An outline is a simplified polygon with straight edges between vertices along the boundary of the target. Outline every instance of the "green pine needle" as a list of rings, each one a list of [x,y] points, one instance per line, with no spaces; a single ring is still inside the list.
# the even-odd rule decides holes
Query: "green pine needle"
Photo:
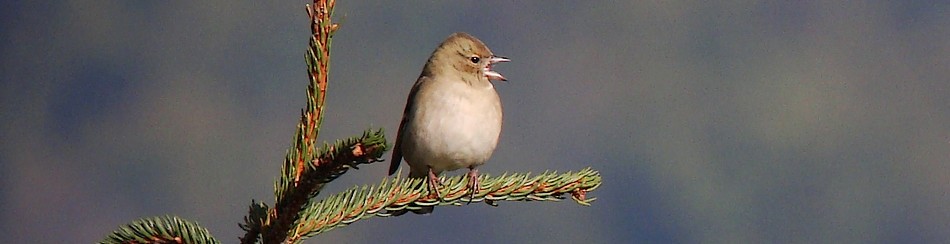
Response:
[[[166,216],[162,217],[154,217],[139,219],[127,225],[122,226],[99,243],[108,244],[150,243],[188,243],[205,244],[220,243],[212,237],[209,231],[195,223],[173,216]]]

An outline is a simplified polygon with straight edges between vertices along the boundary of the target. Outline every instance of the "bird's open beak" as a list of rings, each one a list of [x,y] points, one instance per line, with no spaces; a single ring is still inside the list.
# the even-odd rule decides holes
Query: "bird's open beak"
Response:
[[[488,65],[484,68],[483,72],[489,80],[495,80],[508,81],[505,77],[498,73],[492,70],[491,69],[492,64],[503,62],[510,62],[511,60],[505,57],[502,57],[494,56],[489,59],[489,65]]]

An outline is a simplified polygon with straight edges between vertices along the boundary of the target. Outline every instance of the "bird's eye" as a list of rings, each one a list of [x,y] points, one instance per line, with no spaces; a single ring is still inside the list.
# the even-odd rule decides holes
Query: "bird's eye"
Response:
[[[470,60],[471,62],[476,64],[479,63],[480,59],[479,57],[470,57]]]

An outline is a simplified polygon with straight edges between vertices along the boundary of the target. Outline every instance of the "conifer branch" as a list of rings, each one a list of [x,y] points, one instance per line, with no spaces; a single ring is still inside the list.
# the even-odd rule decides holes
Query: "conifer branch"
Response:
[[[240,239],[241,243],[256,243],[260,237],[264,223],[267,219],[267,213],[269,208],[265,203],[253,201],[249,208],[248,215],[244,217],[244,223],[238,225],[245,233]]]
[[[471,201],[467,183],[467,176],[457,176],[446,179],[444,185],[440,187],[443,194],[442,200],[429,192],[424,179],[398,178],[385,179],[377,186],[361,186],[329,197],[319,202],[310,202],[301,213],[301,218],[291,232],[288,242],[293,243],[329,230],[347,225],[356,221],[374,216],[389,217],[393,212],[405,209],[412,210],[427,206],[455,205],[460,206],[467,203],[484,201],[493,205],[498,201],[559,201],[568,193],[576,203],[587,206],[596,198],[586,198],[586,193],[600,187],[601,179],[599,172],[587,168],[580,171],[561,174],[547,172],[531,178],[530,173],[525,174],[515,173],[492,178],[488,174],[479,176],[482,185]]]
[[[362,138],[343,141],[331,147],[324,145],[322,151],[316,152],[315,145],[324,113],[326,92],[328,85],[328,76],[332,35],[339,26],[331,22],[335,0],[315,0],[313,4],[306,7],[310,22],[312,32],[306,57],[310,81],[307,92],[307,105],[298,124],[294,142],[285,159],[281,172],[281,177],[275,186],[276,201],[274,207],[268,210],[266,220],[257,223],[254,219],[246,220],[243,227],[250,231],[241,240],[247,243],[256,242],[258,235],[250,232],[258,230],[264,243],[278,243],[283,242],[291,225],[297,220],[302,206],[316,196],[327,183],[359,164],[377,162],[387,146],[381,130],[364,132]]]
[[[387,147],[382,129],[374,131],[366,131],[361,137],[338,141],[332,145],[324,145],[322,149],[310,163],[306,164],[297,186],[286,190],[285,197],[276,203],[275,207],[268,212],[267,219],[263,224],[261,233],[264,243],[281,243],[287,236],[292,224],[298,220],[302,207],[316,197],[325,184],[335,179],[352,168],[356,169],[361,164],[367,164],[382,161],[381,158]],[[282,177],[290,179],[292,175],[283,175]],[[256,223],[246,221],[245,225],[251,225]]]
[[[140,219],[121,227],[99,243],[108,244],[157,243],[202,243],[215,244],[219,242],[213,238],[208,230],[195,223],[176,217],[167,216],[163,217],[153,217]]]

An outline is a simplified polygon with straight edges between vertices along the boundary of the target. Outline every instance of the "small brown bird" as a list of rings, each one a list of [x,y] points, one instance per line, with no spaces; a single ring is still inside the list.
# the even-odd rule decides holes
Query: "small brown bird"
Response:
[[[410,168],[410,177],[417,178],[428,177],[429,190],[441,198],[437,185],[442,184],[437,176],[444,171],[451,171],[463,168],[469,168],[469,187],[473,199],[479,187],[477,166],[484,164],[491,156],[497,144],[502,125],[502,108],[500,99],[493,86],[492,80],[507,80],[500,74],[491,70],[492,64],[511,61],[507,58],[495,56],[483,42],[466,33],[454,33],[441,43],[428,60],[410,92],[398,132],[389,170],[390,175],[395,173],[404,156]],[[423,214],[432,212],[431,206],[413,212]]]

